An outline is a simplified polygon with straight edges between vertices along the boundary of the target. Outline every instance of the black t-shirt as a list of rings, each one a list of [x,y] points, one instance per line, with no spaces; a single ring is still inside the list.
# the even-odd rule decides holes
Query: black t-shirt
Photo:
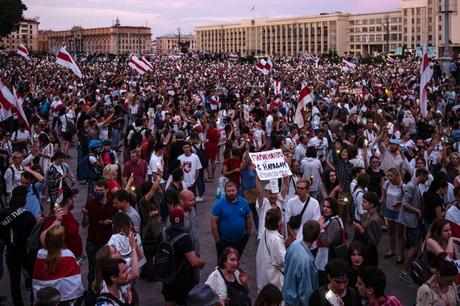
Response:
[[[194,275],[193,273],[192,266],[190,265],[185,257],[185,254],[194,251],[193,243],[191,237],[187,234],[174,243],[174,252],[176,272],[177,274],[175,282],[189,281],[193,279]],[[169,234],[171,239],[180,234],[184,231],[170,229]],[[182,262],[182,267],[180,266]]]
[[[309,301],[309,305],[322,306],[332,306],[332,304],[326,299],[325,295],[329,290],[326,286],[322,286],[315,290],[310,297]],[[344,302],[344,306],[361,306],[361,300],[355,289],[349,286],[348,285],[346,294],[342,300]]]
[[[28,211],[23,208],[19,208],[13,211],[7,211],[3,213],[0,218],[0,239],[7,245],[9,254],[10,256],[15,251],[21,252],[25,250],[27,240],[32,230],[36,223],[35,219],[31,212]]]
[[[442,212],[444,212],[446,208],[444,202],[443,198],[442,198],[437,194],[433,192],[425,192],[423,198],[425,209],[424,218],[426,223],[431,224],[432,222],[436,217],[436,207],[440,207]]]
[[[367,171],[366,171],[370,178],[370,182],[368,188],[368,190],[374,192],[380,197],[381,195],[381,179],[386,176],[385,175],[384,171],[380,169],[378,172],[376,172],[369,168]]]
[[[172,168],[173,161],[177,160],[178,157],[184,153],[183,151],[183,147],[184,141],[182,140],[176,142],[171,144],[169,152],[169,169],[170,171],[174,170]]]

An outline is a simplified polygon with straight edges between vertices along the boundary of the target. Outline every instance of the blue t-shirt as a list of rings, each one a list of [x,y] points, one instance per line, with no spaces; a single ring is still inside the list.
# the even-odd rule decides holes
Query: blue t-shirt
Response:
[[[36,217],[41,213],[41,209],[40,200],[37,196],[33,189],[32,185],[30,185],[27,190],[26,201],[26,205],[25,203],[24,209],[32,213],[34,217]],[[35,184],[35,188],[38,195],[40,195],[41,192],[43,188],[44,184],[40,182],[36,182]]]
[[[218,223],[218,228],[220,237],[224,240],[230,242],[236,242],[242,239],[245,233],[246,229],[246,218],[250,213],[250,209],[245,199],[239,196],[238,195],[236,203],[232,203],[228,201],[226,197],[224,196],[214,205],[211,211],[212,215],[219,218]]]
[[[246,168],[240,170],[241,184],[242,191],[244,191],[257,188],[256,187],[256,175],[257,177],[256,171],[250,167],[244,167]]]

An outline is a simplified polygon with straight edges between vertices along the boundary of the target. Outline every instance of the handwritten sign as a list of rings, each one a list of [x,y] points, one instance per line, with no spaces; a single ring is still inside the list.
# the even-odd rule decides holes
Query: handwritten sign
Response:
[[[249,153],[251,160],[256,166],[256,171],[260,180],[268,180],[280,178],[292,175],[290,168],[286,161],[283,153],[281,149],[252,153]]]

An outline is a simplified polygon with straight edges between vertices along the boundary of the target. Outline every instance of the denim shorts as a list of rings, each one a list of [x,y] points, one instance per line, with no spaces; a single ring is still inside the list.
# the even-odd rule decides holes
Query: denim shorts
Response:
[[[384,209],[384,218],[389,221],[398,221],[399,211],[397,211],[391,210],[386,207]]]

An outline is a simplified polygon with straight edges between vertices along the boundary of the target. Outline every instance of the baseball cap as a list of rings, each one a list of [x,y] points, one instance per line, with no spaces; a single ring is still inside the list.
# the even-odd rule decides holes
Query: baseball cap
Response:
[[[184,218],[185,218],[183,210],[179,208],[172,208],[169,214],[169,218],[171,225],[172,228],[182,228],[184,224]]]

